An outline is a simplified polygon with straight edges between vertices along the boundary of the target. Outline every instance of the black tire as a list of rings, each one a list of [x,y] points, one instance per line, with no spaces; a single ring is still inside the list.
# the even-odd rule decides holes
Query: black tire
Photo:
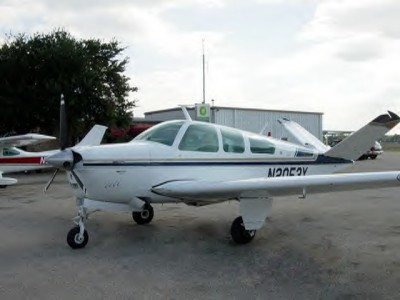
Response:
[[[89,236],[86,230],[84,230],[83,238],[81,241],[78,239],[80,230],[79,226],[76,226],[69,231],[67,237],[67,242],[69,246],[73,249],[80,249],[85,247],[89,240]]]
[[[254,237],[256,233],[256,230],[247,230],[245,229],[242,217],[238,217],[232,222],[231,229],[231,235],[234,242],[238,244],[246,244],[250,242]]]
[[[377,155],[372,155],[369,157],[373,160],[377,158]]]
[[[147,224],[151,222],[154,216],[154,210],[152,206],[150,204],[146,203],[143,208],[142,212],[132,212],[132,217],[135,222],[140,225],[142,225]]]
[[[2,189],[4,189],[8,186],[6,185],[0,185],[1,190]]]

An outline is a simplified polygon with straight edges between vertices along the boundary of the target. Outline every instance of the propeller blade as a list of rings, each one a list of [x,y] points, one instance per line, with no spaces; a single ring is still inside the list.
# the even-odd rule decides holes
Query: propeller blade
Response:
[[[46,185],[44,189],[44,192],[45,194],[54,180],[59,170],[58,168],[57,168],[52,176]]]
[[[68,147],[68,140],[67,125],[66,114],[65,105],[64,96],[65,95],[61,94],[60,105],[60,149],[63,150]]]
[[[83,183],[78,176],[74,171],[75,170],[71,170],[71,173],[75,179],[77,183],[84,193],[86,193],[86,190]]]

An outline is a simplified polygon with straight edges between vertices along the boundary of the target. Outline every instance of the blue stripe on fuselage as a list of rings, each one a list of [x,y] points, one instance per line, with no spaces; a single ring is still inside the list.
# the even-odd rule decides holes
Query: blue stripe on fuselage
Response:
[[[119,162],[118,161],[108,162],[84,162],[83,165],[86,166],[219,166],[217,165],[226,166],[249,165],[309,165],[332,164],[350,164],[354,161],[338,158],[329,157],[322,155],[318,155],[317,160],[303,160],[299,161],[295,160],[291,161],[215,161],[171,161],[130,162],[123,161]]]

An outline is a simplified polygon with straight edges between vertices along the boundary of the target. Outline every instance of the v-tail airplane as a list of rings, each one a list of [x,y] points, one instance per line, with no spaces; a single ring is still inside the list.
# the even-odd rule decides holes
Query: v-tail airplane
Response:
[[[67,234],[67,243],[74,249],[85,247],[89,239],[86,223],[90,212],[98,210],[131,213],[134,221],[138,224],[149,224],[154,216],[153,204],[182,202],[194,206],[210,205],[231,200],[239,201],[239,215],[231,224],[231,237],[236,243],[243,244],[250,242],[271,212],[273,198],[285,195],[298,195],[305,198],[307,194],[322,192],[352,190],[379,187],[400,187],[400,171],[341,174],[332,174],[349,166],[375,141],[400,122],[400,117],[391,112],[379,116],[335,147],[329,148],[307,135],[308,147],[228,127],[202,122],[192,121],[187,111],[183,109],[186,120],[167,121],[154,126],[141,134],[128,143],[73,147],[67,148],[63,137],[60,138],[62,146],[60,151],[46,158],[46,162],[54,167],[66,170],[68,179],[76,199],[78,214],[74,219],[75,225]],[[61,117],[61,133],[65,131],[65,117]],[[61,106],[61,115],[66,114],[63,100]],[[45,191],[51,185],[54,175],[47,185]]]

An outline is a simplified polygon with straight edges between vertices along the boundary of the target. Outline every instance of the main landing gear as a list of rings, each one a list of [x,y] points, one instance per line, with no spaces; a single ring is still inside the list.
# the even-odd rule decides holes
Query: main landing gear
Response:
[[[246,230],[244,224],[242,217],[240,216],[235,219],[232,223],[231,228],[231,234],[233,241],[237,243],[238,244],[246,244],[250,242],[254,237],[256,233],[256,230]]]
[[[135,222],[140,225],[147,224],[151,222],[154,216],[154,210],[152,206],[148,203],[147,203],[143,206],[143,210],[140,212],[132,212],[132,217]]]

